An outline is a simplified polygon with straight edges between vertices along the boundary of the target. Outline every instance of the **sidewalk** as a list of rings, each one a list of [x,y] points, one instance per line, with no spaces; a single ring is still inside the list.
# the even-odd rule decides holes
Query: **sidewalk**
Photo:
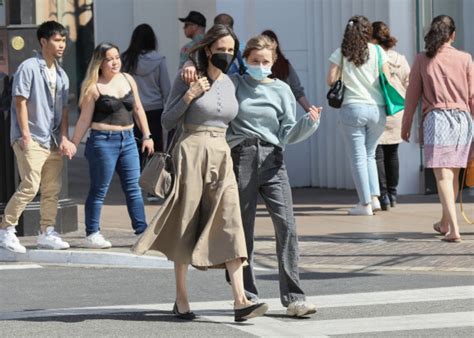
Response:
[[[357,202],[355,191],[308,188],[293,189],[294,207],[300,243],[300,266],[303,271],[333,270],[338,269],[353,271],[394,270],[457,272],[474,272],[474,225],[467,224],[458,212],[463,243],[443,243],[432,228],[432,224],[438,220],[441,209],[436,195],[416,195],[400,196],[397,207],[385,212],[379,212],[374,216],[347,216],[347,210]],[[36,237],[22,237],[19,241],[29,249],[26,255],[16,255],[0,249],[0,261],[15,261],[68,264],[89,264],[159,268],[172,268],[172,264],[158,252],[151,252],[143,256],[131,255],[129,249],[136,239],[132,231],[125,204],[125,198],[117,178],[113,180],[102,213],[102,234],[114,244],[111,250],[94,250],[82,248],[84,233],[84,203],[88,188],[88,166],[81,149],[79,155],[69,163],[69,185],[70,197],[77,201],[79,213],[79,231],[63,235],[73,248],[65,251],[36,250]],[[260,203],[257,212],[255,254],[255,261],[260,268],[277,269],[274,234],[271,220],[264,206]],[[474,191],[464,190],[465,207],[469,215],[474,217]],[[146,218],[150,221],[160,206],[146,201]]]

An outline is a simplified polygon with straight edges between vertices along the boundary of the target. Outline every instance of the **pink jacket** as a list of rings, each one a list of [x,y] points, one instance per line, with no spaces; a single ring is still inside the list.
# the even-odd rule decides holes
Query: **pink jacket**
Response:
[[[448,44],[444,44],[440,49],[434,58],[429,58],[423,52],[417,55],[411,70],[406,96],[405,109],[402,126],[402,130],[410,130],[416,109],[420,96],[422,100],[422,111],[424,116],[432,110],[437,108],[446,109],[459,109],[463,111],[474,113],[474,70],[471,55],[456,49]]]

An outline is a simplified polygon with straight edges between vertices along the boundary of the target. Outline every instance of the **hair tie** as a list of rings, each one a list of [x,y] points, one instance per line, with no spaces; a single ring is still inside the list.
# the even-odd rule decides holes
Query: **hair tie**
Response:
[[[353,26],[354,22],[355,21],[350,20],[348,23],[349,26]]]

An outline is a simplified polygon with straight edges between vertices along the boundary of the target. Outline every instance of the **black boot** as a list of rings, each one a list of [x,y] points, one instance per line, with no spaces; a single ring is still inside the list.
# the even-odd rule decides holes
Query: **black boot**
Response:
[[[395,207],[397,203],[397,195],[393,194],[388,194],[389,199],[390,201],[390,205],[391,207]]]
[[[379,200],[381,205],[381,209],[384,211],[388,211],[390,209],[391,203],[390,199],[388,194],[384,194],[379,197]]]

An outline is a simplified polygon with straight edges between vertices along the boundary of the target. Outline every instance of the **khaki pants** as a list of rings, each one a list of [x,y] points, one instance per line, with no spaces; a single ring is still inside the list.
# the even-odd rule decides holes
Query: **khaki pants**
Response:
[[[61,190],[63,161],[60,153],[56,147],[49,150],[40,146],[36,141],[32,140],[26,150],[21,149],[18,142],[14,143],[13,147],[16,158],[21,181],[16,191],[9,201],[4,212],[4,219],[1,228],[18,225],[18,221],[28,203],[34,199],[39,190],[41,191],[40,212],[40,226],[41,230],[45,230],[49,226],[54,226],[56,222],[58,203],[58,196]]]

